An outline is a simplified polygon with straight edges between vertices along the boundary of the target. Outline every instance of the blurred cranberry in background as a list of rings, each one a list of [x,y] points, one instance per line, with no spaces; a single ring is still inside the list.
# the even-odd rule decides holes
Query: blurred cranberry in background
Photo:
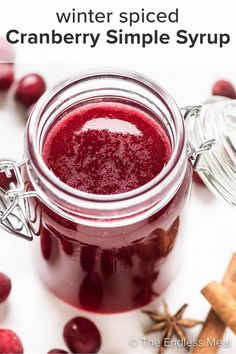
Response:
[[[33,74],[28,74],[21,78],[17,84],[16,83],[15,96],[15,100],[20,103],[24,105],[27,109],[28,108],[33,104],[37,102],[46,89],[46,85],[44,79],[38,74]]]
[[[9,296],[11,289],[11,280],[4,274],[0,272],[0,303],[4,302],[7,298]]]
[[[15,59],[15,51],[13,46],[9,43],[7,41],[4,37],[0,37],[0,62],[10,63],[14,63]]]
[[[0,329],[0,353],[3,354],[22,354],[23,352],[23,347],[21,342],[18,336],[12,331],[8,329]]]
[[[214,85],[212,89],[212,94],[215,95],[222,96],[234,99],[236,98],[236,92],[234,86],[229,81],[223,80],[218,80]]]
[[[12,84],[14,80],[14,75],[13,66],[9,64],[4,63],[0,63],[0,92],[3,92],[8,90]]]

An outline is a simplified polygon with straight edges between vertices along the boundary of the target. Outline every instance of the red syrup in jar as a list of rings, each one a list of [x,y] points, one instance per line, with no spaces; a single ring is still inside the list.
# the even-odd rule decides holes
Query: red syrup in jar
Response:
[[[35,234],[40,236],[40,247],[36,247],[36,263],[39,274],[47,287],[63,300],[79,308],[100,313],[113,313],[131,310],[146,305],[164,291],[175,275],[181,260],[183,226],[182,218],[191,180],[191,169],[189,165],[183,181],[174,197],[160,210],[153,215],[133,224],[116,227],[101,227],[81,225],[65,219],[35,199],[28,199],[28,213]],[[72,187],[90,193],[108,195],[127,192],[146,184],[161,172],[171,156],[171,146],[168,136],[163,127],[152,118],[151,114],[129,104],[103,102],[83,105],[58,118],[57,123],[51,127],[46,136],[43,147],[42,156],[49,169],[61,180]],[[26,189],[30,190],[32,184],[26,179]]]
[[[44,143],[43,156],[45,162],[51,171],[65,183],[74,188],[90,193],[107,195],[128,192],[145,184],[158,175],[165,166],[171,155],[171,148],[169,140],[162,127],[142,111],[124,104],[109,103],[98,103],[84,106],[73,111],[61,119],[51,130]]]

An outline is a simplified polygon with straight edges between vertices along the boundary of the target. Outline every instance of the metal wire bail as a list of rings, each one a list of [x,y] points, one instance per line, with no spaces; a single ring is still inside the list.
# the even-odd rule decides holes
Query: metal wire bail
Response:
[[[12,179],[9,182],[9,189],[5,190],[0,186],[0,227],[9,232],[17,236],[30,241],[33,239],[33,235],[29,226],[22,199],[29,197],[36,196],[36,192],[25,192],[24,185],[21,175],[20,168],[27,162],[16,163],[12,161],[0,161],[0,174],[4,173],[7,179]]]
[[[210,139],[205,141],[197,148],[199,149],[195,149],[191,144],[188,144],[188,151],[189,159],[191,160],[193,167],[195,171],[201,170],[202,172],[202,169],[198,169],[198,164],[199,164],[202,153],[210,150],[215,143],[217,141],[214,139]]]
[[[195,148],[189,141],[187,148],[188,148],[188,155],[191,162],[195,171],[201,171],[203,170],[198,168],[198,167],[202,153],[209,151],[213,146],[214,144],[215,146],[216,141],[213,137],[212,139],[208,139],[201,143],[199,147]],[[202,108],[199,104],[198,106],[187,106],[181,109],[182,113],[183,111],[183,117],[185,121],[188,115],[189,116],[197,118],[200,114]]]

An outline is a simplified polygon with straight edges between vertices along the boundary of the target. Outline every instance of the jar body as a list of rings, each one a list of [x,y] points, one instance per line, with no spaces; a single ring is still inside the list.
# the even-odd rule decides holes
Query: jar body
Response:
[[[31,114],[26,131],[25,152],[26,164],[23,174],[24,183],[26,192],[34,191],[37,197],[26,198],[25,203],[28,221],[31,230],[35,235],[35,264],[40,277],[49,289],[63,300],[77,307],[99,313],[113,313],[127,311],[143,306],[158,296],[170,283],[177,271],[182,259],[182,243],[184,232],[186,202],[188,198],[192,179],[192,166],[188,159],[188,155],[183,118],[179,109],[169,94],[162,88],[147,78],[136,73],[112,71],[83,73],[57,85],[38,101]],[[159,174],[149,182],[128,192],[111,195],[98,195],[84,192],[70,187],[50,172],[42,157],[42,148],[48,132],[58,120],[76,107],[96,102],[108,102],[123,103],[146,113],[152,119],[160,124],[168,137],[171,147],[171,154],[170,158]]]
[[[27,199],[27,210],[32,229],[36,235],[34,243],[34,260],[37,271],[46,286],[60,298],[70,304],[82,309],[100,313],[113,313],[131,310],[142,306],[153,300],[163,292],[174,277],[181,263],[182,258],[184,231],[186,220],[186,208],[190,190],[192,175],[192,166],[188,163],[183,182],[174,197],[160,210],[144,220],[127,226],[100,228],[82,225],[67,220],[58,215],[35,198]],[[31,189],[31,184],[25,173],[25,183],[27,191]]]

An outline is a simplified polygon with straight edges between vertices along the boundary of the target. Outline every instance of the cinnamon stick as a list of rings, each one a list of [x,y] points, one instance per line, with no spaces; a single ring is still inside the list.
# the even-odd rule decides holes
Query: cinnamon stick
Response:
[[[224,286],[214,281],[213,281],[206,286],[206,287],[202,289],[202,293],[211,305],[216,314],[217,314],[226,325],[228,327],[236,334],[236,300]]]
[[[217,345],[217,340],[222,340],[225,331],[226,325],[213,310],[210,310],[207,317],[203,327],[198,338],[198,343],[202,344],[193,349],[192,354],[216,354],[220,348]],[[228,266],[222,282],[225,288],[230,291],[230,292],[236,299],[236,253],[234,253]],[[211,345],[208,344],[211,343]]]

